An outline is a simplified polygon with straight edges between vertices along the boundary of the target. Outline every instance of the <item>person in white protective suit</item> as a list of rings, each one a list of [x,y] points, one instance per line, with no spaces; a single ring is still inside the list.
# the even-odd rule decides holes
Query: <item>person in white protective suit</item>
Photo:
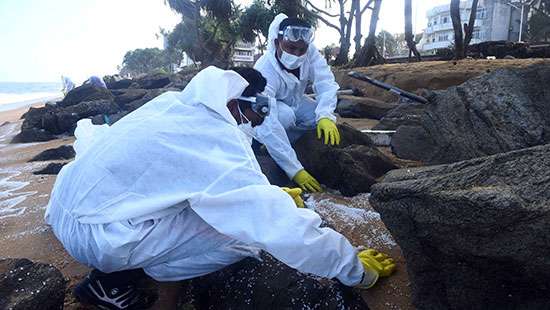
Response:
[[[291,145],[305,132],[317,128],[317,138],[324,138],[324,144],[340,144],[340,135],[335,123],[336,119],[334,112],[337,102],[337,92],[339,88],[327,63],[312,42],[313,38],[313,30],[307,22],[296,18],[289,18],[284,14],[278,14],[269,26],[268,45],[266,54],[259,58],[254,67],[266,78],[267,84],[265,93],[269,96],[276,98],[277,104],[270,116],[266,118],[264,123],[255,129],[257,140],[265,145],[271,157],[287,175],[291,179],[303,189],[312,192],[321,191],[320,183],[304,169]],[[313,82],[313,88],[316,95],[316,101],[306,96],[305,92],[308,82]]]
[[[66,77],[62,75],[61,78],[63,87],[62,91],[64,95],[68,95],[66,94],[75,88],[75,85],[70,78]]]
[[[340,280],[344,285],[370,287],[382,276],[388,276],[396,266],[387,256],[371,250],[358,253],[346,238],[329,228],[320,228],[321,219],[315,212],[295,205],[301,203],[300,189],[283,189],[269,184],[259,167],[250,145],[251,127],[260,125],[274,103],[260,95],[266,82],[259,72],[248,67],[225,71],[214,67],[208,67],[196,75],[182,92],[169,92],[162,94],[126,116],[112,126],[94,126],[87,120],[79,121],[75,134],[75,160],[63,167],[56,180],[44,218],[70,255],[80,262],[95,269],[74,290],[75,297],[82,302],[100,306],[104,309],[143,309],[152,304],[136,291],[136,281],[146,274],[158,281],[165,282],[184,280],[211,273],[249,256],[257,256],[259,250],[265,250],[284,263],[303,272]]]

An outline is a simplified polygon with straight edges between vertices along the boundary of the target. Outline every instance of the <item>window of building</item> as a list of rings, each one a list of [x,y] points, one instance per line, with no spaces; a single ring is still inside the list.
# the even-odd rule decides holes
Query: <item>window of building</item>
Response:
[[[449,41],[449,35],[447,34],[443,34],[445,35],[439,35],[438,37],[438,41],[441,42],[445,41]]]
[[[484,38],[483,32],[479,29],[474,29],[473,33],[472,34],[472,38],[474,39],[483,40]]]
[[[433,21],[433,25],[437,25],[438,21],[436,17]]]
[[[485,8],[478,8],[476,14],[476,19],[485,19],[487,13]]]
[[[449,21],[449,16],[446,16],[442,17],[442,24],[447,24]]]

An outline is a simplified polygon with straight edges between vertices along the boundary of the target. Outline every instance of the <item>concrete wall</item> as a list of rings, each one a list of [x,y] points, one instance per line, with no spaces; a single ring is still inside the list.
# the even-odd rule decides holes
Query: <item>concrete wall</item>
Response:
[[[510,21],[511,7],[503,2],[499,1],[495,1],[492,5],[491,23],[490,40],[492,41],[505,40],[509,40]]]

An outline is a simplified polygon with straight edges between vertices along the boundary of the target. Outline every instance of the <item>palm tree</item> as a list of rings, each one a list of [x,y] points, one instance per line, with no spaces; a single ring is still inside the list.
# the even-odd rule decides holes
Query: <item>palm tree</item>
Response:
[[[165,0],[165,3],[173,10],[182,15],[182,27],[176,28],[180,30],[185,28],[186,32],[177,34],[184,40],[191,40],[194,42],[184,42],[184,46],[189,46],[188,50],[184,50],[196,61],[201,61],[203,65],[213,64],[222,67],[228,67],[230,63],[234,45],[240,36],[236,30],[237,19],[235,7],[233,0]]]

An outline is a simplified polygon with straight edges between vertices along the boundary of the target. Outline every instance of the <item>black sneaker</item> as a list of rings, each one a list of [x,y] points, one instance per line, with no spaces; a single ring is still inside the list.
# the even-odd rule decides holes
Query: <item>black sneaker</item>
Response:
[[[146,276],[142,269],[122,271],[111,273],[103,273],[94,268],[86,278],[77,285],[73,291],[75,298],[81,303],[95,306],[100,309],[116,310],[123,309],[129,310],[140,309],[146,309],[152,306],[155,300],[144,294],[137,288],[137,283]]]

